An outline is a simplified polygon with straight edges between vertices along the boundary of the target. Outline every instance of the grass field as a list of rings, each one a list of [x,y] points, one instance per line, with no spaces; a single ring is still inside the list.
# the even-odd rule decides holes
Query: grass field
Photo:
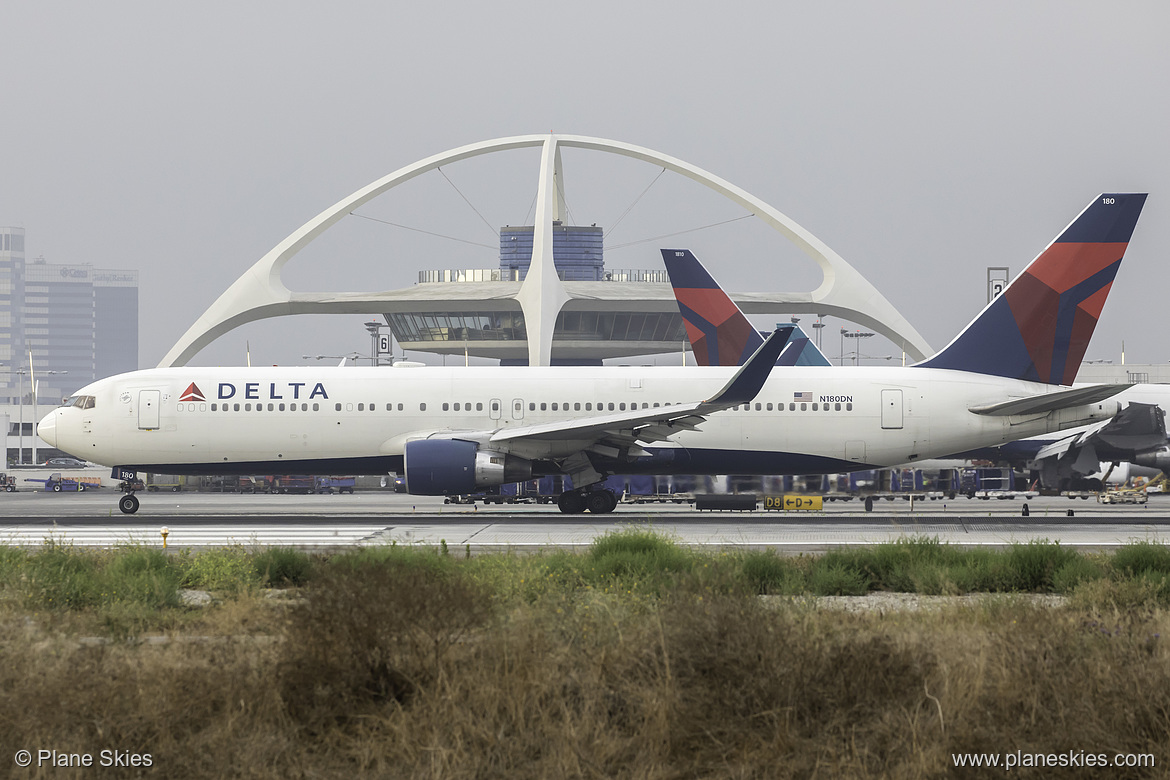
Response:
[[[953,767],[955,753],[1143,753],[1170,760],[1170,660],[1162,638],[1170,627],[1170,549],[1154,544],[1132,544],[1111,555],[1085,554],[1053,544],[1032,543],[1002,551],[966,550],[923,539],[804,557],[781,557],[765,552],[699,552],[648,531],[632,530],[600,538],[586,553],[468,556],[458,549],[369,548],[325,559],[292,550],[234,548],[168,555],[147,547],[88,552],[54,544],[34,551],[0,547],[0,737],[7,760],[20,749],[99,755],[103,749],[150,755],[149,769],[114,771],[153,777],[634,777],[934,777],[982,775]],[[976,601],[922,612],[826,610],[815,597],[889,590],[937,595],[982,594]],[[1062,777],[1163,777],[1163,768],[1060,769]],[[83,777],[95,769],[35,767],[13,776]],[[184,607],[178,592],[187,588],[211,591],[211,607]],[[1067,606],[1038,608],[1026,593],[1063,593]],[[1051,771],[1021,769],[1011,776],[1050,776]]]

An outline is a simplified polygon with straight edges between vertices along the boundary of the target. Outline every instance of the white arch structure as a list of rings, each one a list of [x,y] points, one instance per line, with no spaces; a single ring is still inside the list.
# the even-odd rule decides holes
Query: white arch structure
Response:
[[[475,143],[437,154],[391,173],[348,196],[297,229],[248,269],[199,317],[160,362],[160,366],[182,366],[216,338],[247,322],[281,315],[315,313],[382,313],[376,293],[294,293],[281,282],[282,267],[302,248],[355,209],[388,190],[443,165],[485,154],[522,148],[543,146],[534,223],[534,250],[528,274],[515,297],[522,308],[527,328],[530,365],[550,365],[553,330],[558,312],[572,297],[557,275],[553,262],[553,221],[561,219],[563,184],[560,147],[579,148],[624,156],[655,164],[687,177],[737,203],[793,242],[820,266],[825,277],[819,287],[810,293],[793,293],[783,296],[789,310],[841,316],[883,334],[917,361],[931,353],[928,344],[894,307],[855,269],[807,230],[763,201],[719,177],[683,161],[651,150],[621,142],[584,136],[543,134],[508,137]]]

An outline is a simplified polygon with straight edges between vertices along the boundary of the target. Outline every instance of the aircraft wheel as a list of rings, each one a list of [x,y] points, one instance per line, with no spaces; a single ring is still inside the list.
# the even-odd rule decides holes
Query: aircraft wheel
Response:
[[[585,505],[589,512],[595,514],[602,514],[611,512],[616,508],[617,502],[616,495],[611,491],[602,489],[589,492],[585,497]]]
[[[119,507],[120,511],[126,514],[133,514],[138,510],[140,503],[136,496],[132,494],[127,494],[119,499]]]
[[[567,514],[578,514],[583,513],[586,509],[586,499],[580,492],[574,491],[566,491],[558,497],[558,506],[561,512]]]
[[[872,512],[874,503],[874,496],[867,496],[865,499],[865,512]]]

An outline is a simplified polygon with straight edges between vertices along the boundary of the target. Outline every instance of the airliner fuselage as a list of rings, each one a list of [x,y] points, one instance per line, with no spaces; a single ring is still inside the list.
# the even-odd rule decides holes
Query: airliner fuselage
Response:
[[[105,465],[173,473],[383,473],[402,470],[404,449],[412,439],[461,438],[531,461],[552,463],[595,445],[596,436],[575,433],[570,425],[555,435],[503,437],[514,432],[677,405],[709,397],[731,377],[735,369],[694,367],[514,368],[509,367],[313,368],[185,368],[143,370],[93,382],[40,423],[41,436],[63,451]],[[682,430],[626,454],[621,472],[783,474],[822,473],[896,465],[1067,428],[1113,415],[1118,404],[1103,401],[1042,413],[990,416],[969,409],[1062,389],[1049,385],[951,370],[789,368],[773,371],[753,401],[708,415],[697,430]],[[613,448],[594,447],[592,459],[603,464]]]

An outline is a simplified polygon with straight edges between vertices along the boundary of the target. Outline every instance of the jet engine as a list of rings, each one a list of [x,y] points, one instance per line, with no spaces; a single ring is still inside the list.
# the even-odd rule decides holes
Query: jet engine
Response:
[[[489,449],[482,449],[476,442],[457,439],[421,439],[407,442],[404,449],[404,470],[407,493],[418,495],[451,495],[471,493],[479,488],[526,480],[532,478],[532,461]]]
[[[1170,448],[1165,447],[1156,450],[1139,454],[1132,460],[1136,464],[1147,467],[1158,469],[1165,473],[1170,474]]]

